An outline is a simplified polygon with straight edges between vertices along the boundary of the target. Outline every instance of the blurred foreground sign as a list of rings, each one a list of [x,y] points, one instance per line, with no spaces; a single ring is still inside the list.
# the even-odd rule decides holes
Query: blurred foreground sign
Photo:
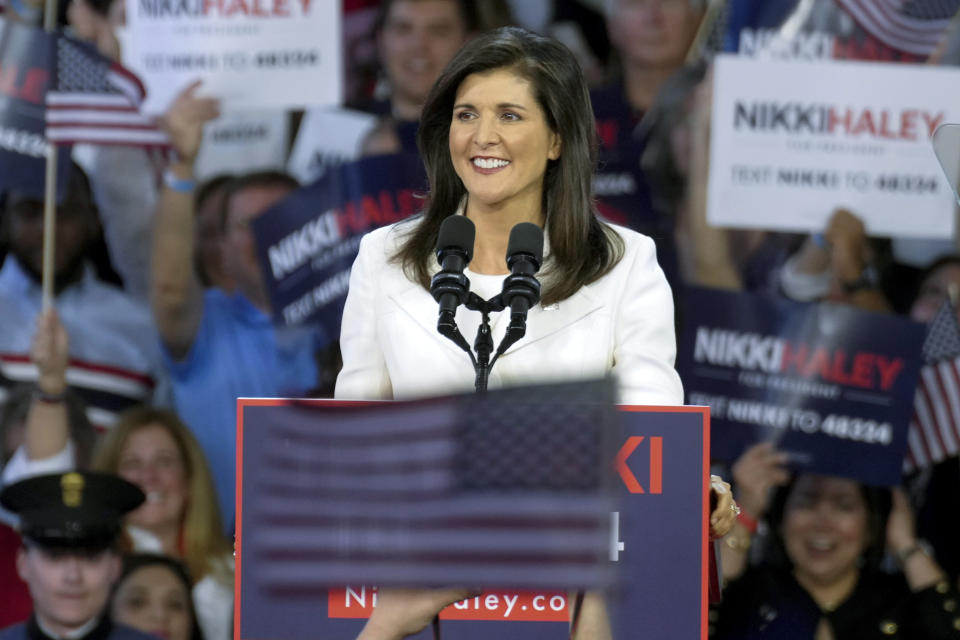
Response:
[[[561,639],[568,637],[567,585],[602,587],[616,577],[610,601],[616,637],[633,637],[636,628],[659,640],[706,639],[707,581],[707,414],[704,407],[624,407],[608,416],[604,393],[591,383],[489,392],[486,405],[472,395],[391,403],[240,399],[238,412],[237,639],[355,638],[376,603],[377,583],[424,585],[463,583],[484,586],[484,594],[451,605],[440,614],[451,636],[463,640]],[[420,498],[411,501],[410,474],[416,475]],[[337,505],[337,492],[350,498]],[[617,415],[620,429],[608,429]],[[414,637],[430,638],[429,630]]]
[[[822,231],[835,208],[846,207],[862,218],[870,235],[953,238],[955,197],[938,164],[929,139],[940,124],[960,121],[960,71],[945,68],[858,62],[793,62],[758,60],[726,55],[718,57],[715,69],[707,220],[713,225],[792,231]]]

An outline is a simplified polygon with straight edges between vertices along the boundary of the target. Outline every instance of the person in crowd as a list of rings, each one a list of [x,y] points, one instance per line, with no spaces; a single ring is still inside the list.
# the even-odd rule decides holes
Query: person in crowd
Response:
[[[204,640],[190,596],[191,580],[185,566],[180,562],[168,556],[148,553],[127,554],[123,559],[122,571],[114,587],[110,602],[110,614],[113,620],[165,640]]]
[[[239,176],[224,187],[220,245],[225,282],[233,282],[234,290],[204,289],[194,263],[195,248],[194,169],[204,124],[218,114],[217,100],[195,96],[199,82],[182,91],[162,120],[179,157],[167,170],[155,218],[151,283],[152,308],[161,339],[178,413],[194,432],[210,463],[227,527],[233,522],[234,506],[236,398],[298,396],[316,387],[318,376],[315,354],[324,340],[310,327],[273,327],[269,296],[255,251],[250,222],[299,187],[293,178],[280,172],[264,171]]]
[[[183,560],[193,578],[192,597],[206,640],[230,640],[233,611],[233,568],[232,545],[224,536],[213,483],[203,452],[190,430],[170,411],[141,407],[126,412],[103,440],[95,455],[94,469],[115,474],[133,483],[145,492],[146,502],[125,518],[126,529],[136,550],[163,554]]]
[[[437,307],[429,291],[430,276],[436,271],[434,252],[441,223],[450,215],[464,215],[477,227],[472,260],[465,271],[474,292],[486,299],[500,292],[508,269],[504,258],[512,226],[525,221],[545,229],[542,302],[530,310],[526,336],[499,358],[488,382],[494,387],[612,373],[618,380],[622,402],[664,405],[683,403],[683,392],[674,367],[675,345],[671,292],[656,261],[653,243],[639,233],[600,222],[592,205],[591,178],[594,166],[596,131],[586,85],[574,54],[557,42],[518,28],[503,28],[475,38],[458,53],[438,79],[423,110],[418,140],[431,186],[423,216],[366,234],[352,271],[341,331],[343,367],[337,380],[336,397],[347,399],[403,398],[473,389],[474,372],[466,355],[436,331]],[[578,637],[602,637],[609,632],[597,602],[587,598]],[[722,536],[731,526],[736,506],[722,485],[710,524],[714,533]],[[479,316],[461,307],[455,318],[462,333],[470,336],[479,324]],[[507,323],[494,320],[492,328],[495,344],[503,338]]]
[[[86,414],[85,404],[67,387],[67,372],[69,364],[69,337],[55,310],[50,308],[39,316],[30,351],[31,361],[37,369],[36,383],[15,388],[0,410],[0,434],[3,444],[0,462],[3,466],[2,485],[11,483],[29,476],[87,468],[91,460],[96,434]]]
[[[96,434],[86,415],[84,403],[66,388],[66,374],[68,359],[68,335],[52,309],[39,316],[31,350],[31,360],[38,372],[36,384],[16,386],[0,409],[0,432],[2,475],[0,486],[14,483],[29,476],[68,471],[76,467],[83,469],[89,465]],[[0,583],[0,628],[28,619],[31,611],[31,602],[27,585],[16,572],[16,556],[21,544],[20,536],[8,525],[15,524],[15,516],[0,508]]]
[[[120,571],[119,543],[122,517],[143,502],[145,496],[137,487],[115,476],[73,471],[67,473],[36,476],[5,487],[0,494],[0,505],[19,515],[23,545],[17,555],[17,571],[28,586],[35,610],[27,622],[14,625],[0,632],[2,640],[52,640],[66,638],[73,640],[148,640],[151,636],[112,621],[107,609],[110,590]]]
[[[206,180],[197,187],[194,199],[194,205],[196,213],[195,244],[195,260],[198,276],[205,288],[216,288],[228,292],[234,291],[235,285],[233,278],[224,270],[222,245],[223,241],[222,214],[225,191],[232,178],[226,174],[221,174]]]
[[[672,75],[682,68],[704,14],[704,0],[606,0],[604,7],[608,36],[618,59],[613,80],[593,90],[591,96],[600,138],[600,166],[597,182],[602,214],[609,219],[628,226],[652,237],[656,244],[660,261],[671,284],[675,286],[679,282],[678,259],[673,236],[676,216],[657,210],[653,200],[658,185],[652,183],[641,165],[641,159],[650,134],[650,128],[638,128],[642,118],[647,115],[662,87]]]
[[[420,111],[433,84],[442,69],[478,27],[478,14],[475,0],[383,0],[380,4],[375,27],[379,56],[389,90],[389,97],[357,107],[381,116],[377,123],[361,142],[361,155],[377,155],[416,150],[416,134]]]
[[[89,183],[83,171],[73,164],[63,201],[58,205],[54,263],[54,293],[60,321],[70,336],[70,365],[67,375],[73,389],[89,405],[92,423],[101,427],[109,426],[117,411],[147,401],[167,403],[169,390],[157,340],[157,333],[147,308],[134,301],[120,289],[98,279],[88,259],[88,252],[98,233],[99,225]],[[0,386],[34,380],[30,369],[18,365],[27,360],[36,320],[42,305],[43,206],[42,201],[11,189],[5,198],[2,232],[10,250],[0,269],[0,355]]]
[[[925,545],[917,536],[908,499],[901,489],[890,490],[865,486],[851,479],[805,473],[790,477],[785,465],[785,456],[767,442],[750,447],[734,465],[734,485],[743,510],[733,532],[728,536],[724,558],[725,572],[732,581],[727,585],[711,637],[744,640],[751,638],[876,638],[895,637],[921,639],[960,637],[955,609],[957,594]],[[742,557],[750,548],[752,531],[760,518],[766,522],[769,540],[762,562],[749,567]],[[885,551],[896,560],[901,572],[894,575],[880,570]]]

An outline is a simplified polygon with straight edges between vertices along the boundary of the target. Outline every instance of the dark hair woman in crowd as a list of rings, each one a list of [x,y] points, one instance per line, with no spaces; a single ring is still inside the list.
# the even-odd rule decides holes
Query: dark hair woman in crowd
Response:
[[[110,613],[113,620],[166,640],[204,640],[191,599],[191,579],[184,565],[171,557],[156,554],[136,553],[124,557],[121,575],[115,584],[110,604]]]
[[[912,511],[904,491],[865,486],[852,479],[801,473],[790,480],[784,467],[784,455],[765,442],[748,449],[733,468],[737,494],[748,520],[763,519],[768,525],[768,536],[761,563],[741,569],[725,590],[712,638],[746,640],[757,638],[778,638],[805,640],[904,638],[920,640],[960,637],[960,618],[956,612],[957,594],[925,544],[917,538]],[[751,545],[750,532],[743,529],[744,516],[727,539],[726,546],[745,554]],[[894,559],[900,571],[892,573],[881,566],[887,556]]]

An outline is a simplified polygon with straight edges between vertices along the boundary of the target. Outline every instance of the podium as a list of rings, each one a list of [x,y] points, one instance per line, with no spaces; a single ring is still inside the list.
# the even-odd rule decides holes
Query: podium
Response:
[[[615,638],[655,638],[659,640],[707,639],[709,483],[709,409],[705,407],[650,407],[619,405],[620,431],[611,463],[619,496],[618,507],[610,514],[609,557],[600,562],[617,575],[607,599]],[[317,434],[347,406],[361,410],[372,403],[311,400],[238,399],[235,640],[351,640],[359,633],[375,602],[376,587],[358,582],[331,589],[277,589],[277,574],[257,543],[275,525],[259,517],[274,499],[264,489],[264,474],[270,455],[271,426],[287,418],[285,412],[315,409]],[[570,631],[566,589],[518,589],[490,587],[479,596],[451,605],[441,613],[443,636],[452,640],[564,639]],[[300,567],[286,561],[290,572],[309,567],[307,558]],[[413,638],[427,640],[433,636],[428,628]],[[312,522],[305,512],[303,522]]]

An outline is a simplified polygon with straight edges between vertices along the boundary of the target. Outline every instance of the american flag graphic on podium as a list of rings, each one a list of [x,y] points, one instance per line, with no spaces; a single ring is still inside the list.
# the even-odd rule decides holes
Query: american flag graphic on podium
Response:
[[[960,9],[960,0],[836,0],[839,5],[868,33],[888,46],[901,51],[922,56],[927,56],[933,53],[948,31],[952,20]]]
[[[91,46],[59,34],[54,40],[55,51],[51,82],[46,99],[46,137],[52,144],[72,144],[79,143],[125,145],[148,147],[169,147],[167,135],[157,127],[153,119],[141,114],[139,108],[146,94],[144,86],[136,75],[127,69],[103,56]]]
[[[928,466],[958,454],[960,439],[960,329],[953,304],[949,299],[944,302],[931,322],[923,348],[924,365],[921,371],[915,398],[914,415],[909,427],[907,451],[904,467],[908,471]]]
[[[246,454],[263,458],[256,481],[242,493],[256,507],[247,518],[257,526],[244,528],[243,538],[258,566],[264,588],[291,596],[343,584],[430,586],[449,584],[477,584],[526,587],[607,586],[614,576],[609,557],[612,511],[617,511],[611,462],[618,441],[611,383],[604,382],[492,391],[481,397],[458,397],[360,408],[330,407],[291,407],[271,414],[267,446]]]

